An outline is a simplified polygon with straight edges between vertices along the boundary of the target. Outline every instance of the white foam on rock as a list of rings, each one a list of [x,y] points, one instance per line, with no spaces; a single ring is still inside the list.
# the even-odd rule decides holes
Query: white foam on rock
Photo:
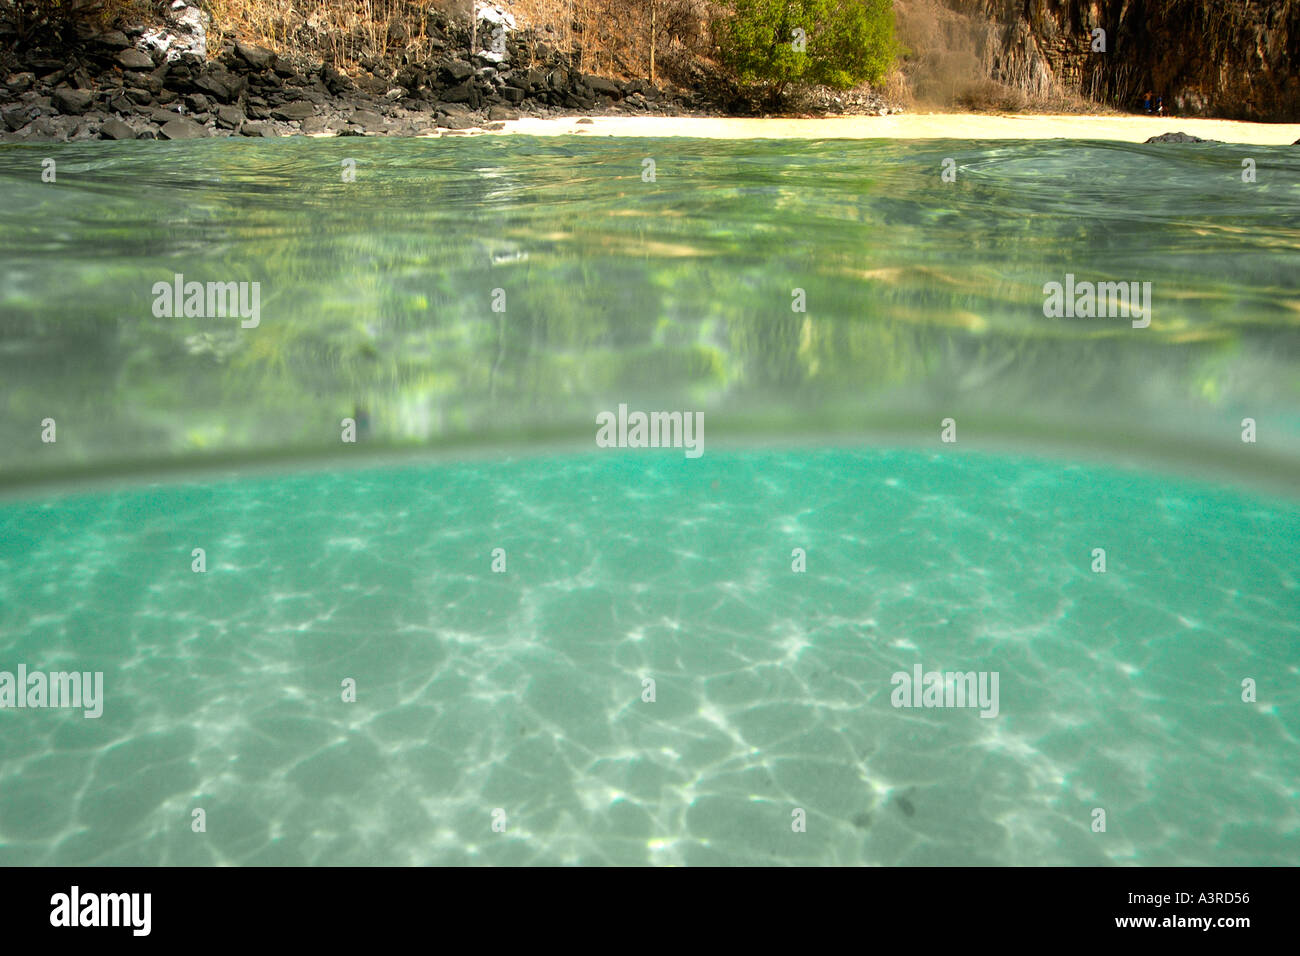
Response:
[[[169,63],[188,53],[207,58],[206,36],[206,15],[196,7],[188,4],[183,0],[175,0],[172,5],[167,27],[155,27],[148,30],[141,36],[137,44],[139,48],[146,51],[162,52]]]

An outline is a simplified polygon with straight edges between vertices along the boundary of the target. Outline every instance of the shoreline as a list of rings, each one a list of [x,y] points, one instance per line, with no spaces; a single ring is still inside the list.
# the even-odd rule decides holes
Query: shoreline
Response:
[[[486,134],[512,134],[542,136],[568,135],[726,139],[898,139],[1008,140],[1079,139],[1140,143],[1165,133],[1178,132],[1230,144],[1264,146],[1291,145],[1300,139],[1300,123],[1276,124],[1218,119],[1108,115],[1036,114],[902,113],[885,116],[846,116],[815,118],[766,118],[666,116],[581,116],[550,118],[525,117],[505,122],[502,129],[481,131]]]
[[[393,76],[347,76],[329,66],[284,58],[268,49],[236,41],[224,43],[218,56],[145,50],[125,32],[111,31],[90,40],[75,52],[46,58],[28,52],[14,59],[14,72],[0,74],[0,144],[120,140],[366,136],[418,138],[496,133],[544,136],[723,139],[1044,140],[1143,142],[1168,134],[1188,134],[1171,142],[1204,141],[1253,146],[1291,145],[1300,141],[1300,124],[1117,113],[911,111],[887,104],[876,93],[834,100],[834,111],[817,108],[812,116],[746,117],[716,112],[691,91],[657,87],[639,79],[617,80],[572,69],[567,59],[547,49],[548,61],[524,68],[533,51],[520,47],[492,66],[454,59],[404,68]]]

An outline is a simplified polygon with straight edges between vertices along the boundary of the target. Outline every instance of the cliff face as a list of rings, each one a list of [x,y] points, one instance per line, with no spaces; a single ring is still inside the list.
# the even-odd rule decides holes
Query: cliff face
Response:
[[[1123,109],[1135,107],[1146,89],[1163,95],[1167,110],[1182,115],[1206,115],[1255,120],[1296,121],[1300,116],[1300,0],[896,0],[905,39],[923,62],[916,75],[922,89],[941,61],[974,79],[993,80],[1037,102],[1071,94]],[[1092,35],[1095,28],[1105,29],[1106,53],[1092,51]]]

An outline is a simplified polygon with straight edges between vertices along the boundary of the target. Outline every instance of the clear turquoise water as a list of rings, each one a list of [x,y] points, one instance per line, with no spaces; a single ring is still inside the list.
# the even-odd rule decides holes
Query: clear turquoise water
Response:
[[[557,441],[589,446],[595,409],[632,407],[706,410],[711,434],[747,445],[771,436],[932,443],[941,418],[960,414],[964,442],[1002,438],[1108,454],[1135,448],[1138,463],[1214,464],[1240,475],[1279,473],[1288,488],[1300,457],[1300,156],[1287,147],[1181,147],[1072,142],[719,141],[480,137],[444,140],[365,139],[72,144],[0,149],[0,381],[0,484],[43,482],[53,473],[98,474],[110,465],[149,476],[186,461],[318,457],[339,450],[339,421],[359,407],[370,413],[370,448],[447,448]],[[1043,285],[1071,274],[1094,281],[1151,281],[1152,326],[1138,331],[1125,319],[1045,319]],[[244,330],[237,319],[155,318],[153,286],[180,273],[189,281],[261,282],[261,325]],[[1248,415],[1261,423],[1261,442],[1243,458],[1239,422]],[[1256,159],[1258,183],[1240,183],[1242,153]],[[58,443],[41,444],[39,421],[60,421]],[[58,183],[40,182],[41,159],[56,159]],[[356,183],[342,183],[342,160],[356,159]],[[656,182],[642,182],[643,159],[656,159]],[[792,289],[804,289],[807,312],[792,312]],[[957,182],[940,181],[945,158],[957,164]],[[504,292],[506,312],[492,311],[494,289]]]
[[[1080,143],[550,141],[517,139],[77,144],[0,151],[0,669],[103,671],[104,715],[0,708],[0,864],[363,863],[1292,864],[1300,854],[1300,591],[1299,164],[1293,150],[1253,148],[1261,182],[1239,184],[1241,147],[1166,148]],[[706,413],[705,455],[595,448],[594,415],[618,405]],[[1154,282],[1153,322],[1044,319],[1042,285],[1067,274]],[[262,282],[262,323],[153,317],[151,286],[178,271],[195,280]],[[914,667],[1000,673],[1000,713],[891,707],[892,673]],[[339,420],[363,409],[371,425],[356,446],[339,443]],[[58,184],[38,181],[45,155],[58,159]],[[958,419],[958,445],[937,440],[946,416]],[[342,184],[337,166],[356,156],[359,181]],[[944,187],[937,172],[951,155],[960,180]],[[58,442],[40,442],[42,418],[58,420]],[[657,158],[658,182],[640,181],[644,157]],[[1242,418],[1258,421],[1258,442],[1241,442]],[[794,287],[806,290],[808,312],[790,311]],[[1107,550],[1107,573],[1092,572],[1093,548]],[[807,811],[807,833],[791,832],[793,809]],[[195,547],[207,550],[207,572],[190,570]],[[207,811],[207,832],[191,832],[193,809]]]
[[[1122,472],[975,456],[825,451],[633,458],[606,454],[160,486],[16,506],[0,512],[0,618],[5,660],[104,671],[106,707],[97,721],[60,711],[0,711],[0,858],[4,863],[339,864],[448,863],[1291,864],[1298,858],[1300,506]],[[1000,713],[892,708],[890,675],[914,666],[1000,673]],[[189,832],[192,808],[207,810],[207,834]],[[1090,571],[1092,547],[1107,549],[1107,573]],[[1258,703],[1240,701],[1242,678],[1258,681]],[[1092,808],[1107,810],[1107,833],[1090,832]],[[207,573],[191,572],[192,548],[207,549]],[[794,807],[808,811],[807,833],[790,831]],[[794,547],[807,550],[807,571],[791,572]],[[493,548],[506,549],[505,573],[491,571]],[[344,704],[340,683],[353,677],[358,700]],[[491,831],[493,809],[506,810],[506,832]],[[641,701],[643,678],[656,680],[655,702]]]

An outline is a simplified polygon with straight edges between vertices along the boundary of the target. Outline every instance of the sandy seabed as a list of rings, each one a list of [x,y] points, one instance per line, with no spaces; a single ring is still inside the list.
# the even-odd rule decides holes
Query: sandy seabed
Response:
[[[758,118],[631,116],[566,117],[550,119],[528,118],[507,122],[501,133],[646,137],[744,138],[951,139],[989,140],[1004,139],[1078,139],[1141,142],[1166,132],[1183,132],[1205,139],[1249,145],[1288,145],[1300,138],[1300,124],[1273,124],[1207,119],[1189,119],[1173,117],[947,113],[911,113],[886,116],[852,116],[821,118]]]

